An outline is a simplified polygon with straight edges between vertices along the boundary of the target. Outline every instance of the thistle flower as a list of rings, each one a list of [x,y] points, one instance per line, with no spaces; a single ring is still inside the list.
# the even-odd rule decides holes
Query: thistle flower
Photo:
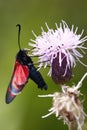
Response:
[[[83,29],[81,33],[82,34],[76,34],[78,29],[78,27],[77,26],[75,30],[73,24],[71,30],[66,23],[65,21],[62,21],[60,24],[59,28],[57,24],[56,25],[56,29],[54,30],[49,28],[46,22],[46,25],[47,29],[48,29],[46,33],[42,27],[42,34],[40,36],[36,36],[36,35],[37,34],[33,33],[35,37],[35,40],[31,40],[32,43],[28,44],[34,47],[33,52],[32,51],[33,56],[39,56],[39,66],[37,67],[41,68],[43,65],[45,69],[48,66],[50,66],[50,71],[49,69],[48,75],[52,76],[52,78],[56,84],[57,83],[63,84],[68,81],[72,78],[72,67],[75,67],[76,65],[76,60],[78,61],[85,66],[87,66],[87,65],[86,65],[80,61],[80,58],[83,58],[83,54],[82,56],[81,52],[84,53],[83,49],[87,49],[87,48],[83,46],[83,44],[86,40],[87,42],[87,36],[86,36],[82,38],[81,37],[83,33]],[[80,53],[79,51],[80,49]]]
[[[73,87],[65,86],[63,84],[62,88],[62,92],[56,92],[53,94],[43,95],[39,95],[39,97],[51,97],[53,98],[53,102],[51,110],[50,108],[49,111],[50,113],[44,116],[41,117],[43,118],[48,117],[50,115],[54,113],[58,119],[63,119],[64,123],[68,125],[69,126],[69,130],[74,130],[74,129],[77,124],[77,129],[80,130],[82,130],[82,126],[84,123],[85,117],[87,116],[83,110],[83,106],[82,103],[79,98],[80,94],[81,94],[79,90],[78,90],[81,86],[82,82],[87,75],[87,72],[82,78],[77,85],[78,86],[71,86]]]

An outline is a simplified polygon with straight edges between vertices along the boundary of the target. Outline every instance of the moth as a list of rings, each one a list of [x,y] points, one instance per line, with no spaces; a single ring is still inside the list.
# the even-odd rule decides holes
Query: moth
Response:
[[[20,94],[23,89],[27,83],[29,78],[31,79],[37,84],[38,88],[47,90],[47,86],[42,76],[39,71],[38,72],[36,67],[35,67],[33,62],[31,58],[28,54],[28,50],[26,49],[21,49],[20,44],[20,37],[21,25],[19,24],[15,25],[18,27],[18,42],[19,50],[16,56],[16,61],[15,59],[14,67],[11,79],[7,89],[6,96],[6,103],[8,104],[19,94]]]

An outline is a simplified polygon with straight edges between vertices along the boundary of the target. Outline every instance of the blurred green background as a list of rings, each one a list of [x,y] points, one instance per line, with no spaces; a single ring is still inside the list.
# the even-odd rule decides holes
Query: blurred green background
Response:
[[[38,36],[41,32],[41,27],[42,25],[45,29],[45,22],[47,22],[49,26],[50,27],[55,28],[55,22],[59,23],[62,19],[66,21],[70,28],[72,24],[79,27],[79,32],[78,30],[79,34],[83,28],[84,30],[85,28],[84,35],[87,35],[87,0],[81,0],[83,1],[77,0],[0,0],[0,130],[33,130],[42,130],[46,129],[53,130],[59,130],[57,129],[67,130],[67,126],[63,125],[63,121],[58,121],[54,114],[53,115],[45,119],[41,119],[41,116],[46,114],[51,106],[52,99],[50,98],[41,98],[37,97],[37,95],[42,94],[54,93],[56,91],[60,91],[60,87],[54,84],[51,78],[47,76],[48,69],[43,70],[45,69],[40,70],[49,87],[50,88],[46,91],[37,89],[37,85],[32,81],[30,79],[28,83],[21,94],[15,98],[15,100],[10,104],[9,105],[5,104],[5,96],[8,85],[8,84],[10,80],[15,59],[15,56],[18,50],[17,39],[18,30],[17,29],[15,24],[20,23],[22,27],[21,36],[21,45],[24,49],[24,47],[29,48],[28,43],[28,41],[29,43],[31,38],[34,39],[34,37],[32,33],[32,29]],[[69,84],[71,85],[74,83],[76,84],[87,70],[87,68],[86,68],[78,63],[78,67],[74,68],[73,70],[74,76],[72,80],[71,80]],[[84,95],[85,100],[84,105],[84,109],[87,114],[87,78],[86,78],[83,83],[83,88],[82,86],[81,91]],[[83,126],[83,130],[87,130],[86,119],[85,121],[85,125]],[[87,61],[86,54],[83,61],[87,64]]]

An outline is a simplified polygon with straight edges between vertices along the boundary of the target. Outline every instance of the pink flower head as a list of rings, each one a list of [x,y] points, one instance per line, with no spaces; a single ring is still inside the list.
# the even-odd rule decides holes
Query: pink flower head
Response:
[[[82,53],[84,53],[83,49],[87,49],[87,48],[83,46],[83,44],[86,40],[87,42],[87,36],[86,36],[82,38],[81,37],[83,33],[83,29],[81,33],[82,34],[77,34],[78,27],[77,26],[75,30],[73,24],[71,30],[66,23],[65,21],[62,21],[59,27],[56,23],[56,29],[54,30],[49,28],[46,22],[46,26],[48,30],[45,32],[42,27],[42,34],[38,36],[35,35],[35,33],[34,32],[35,37],[35,40],[30,40],[34,43],[30,43],[30,45],[34,47],[32,54],[35,56],[39,56],[39,67],[40,69],[43,65],[45,69],[48,66],[50,66],[50,70],[48,74],[49,75],[51,75],[55,83],[58,83],[63,84],[71,79],[72,75],[72,67],[75,67],[76,65],[76,60],[80,62],[82,64],[86,66],[85,64],[80,61],[80,58],[84,58],[83,57]],[[79,51],[80,49],[80,53]]]

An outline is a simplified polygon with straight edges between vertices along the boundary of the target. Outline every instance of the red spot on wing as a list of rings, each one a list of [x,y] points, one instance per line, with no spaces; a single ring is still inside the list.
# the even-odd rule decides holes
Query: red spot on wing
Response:
[[[16,61],[14,69],[12,82],[13,86],[18,85],[19,86],[23,85],[27,82],[29,75],[29,71],[27,66],[25,65],[20,64],[18,61]]]

